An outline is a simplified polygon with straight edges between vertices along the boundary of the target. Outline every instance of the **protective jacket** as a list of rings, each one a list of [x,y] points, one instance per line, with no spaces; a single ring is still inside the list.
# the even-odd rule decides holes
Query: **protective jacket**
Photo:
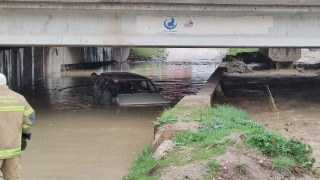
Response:
[[[34,115],[34,111],[28,103],[23,96],[11,90],[5,85],[0,85],[0,159],[5,159],[16,156],[16,155],[20,154],[21,150],[21,138],[22,132],[28,133],[31,128],[33,124],[29,117],[30,115]]]

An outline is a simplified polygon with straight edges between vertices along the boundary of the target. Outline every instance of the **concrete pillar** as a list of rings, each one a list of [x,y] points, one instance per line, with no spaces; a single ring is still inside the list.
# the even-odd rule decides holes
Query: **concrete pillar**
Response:
[[[0,50],[0,73],[3,73],[4,71],[4,51],[2,50]]]
[[[50,48],[45,48],[44,61],[44,72],[45,76],[49,76],[56,73],[61,72],[62,56],[62,47],[48,47]]]
[[[24,51],[23,52],[22,66],[21,79],[21,86],[25,85],[29,83],[32,83],[33,79],[32,78],[32,47],[26,47],[28,48],[23,48]]]
[[[96,62],[111,61],[112,59],[112,54],[113,48],[109,47],[85,47],[84,50],[84,61],[87,62]]]
[[[113,57],[114,55],[114,60],[115,60],[120,63],[126,60],[127,60],[128,57],[130,52],[130,48],[124,47],[126,48],[122,47],[115,47],[113,53],[114,51]]]
[[[269,56],[272,60],[276,62],[276,68],[279,69],[292,69],[294,68],[293,63],[301,58],[301,49],[299,48],[270,48],[269,51]]]

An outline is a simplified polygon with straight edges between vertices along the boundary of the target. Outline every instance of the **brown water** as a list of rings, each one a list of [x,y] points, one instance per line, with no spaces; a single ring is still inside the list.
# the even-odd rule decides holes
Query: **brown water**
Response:
[[[36,110],[36,124],[33,130],[33,136],[26,150],[22,153],[23,163],[23,180],[45,179],[82,180],[121,179],[128,171],[129,166],[145,145],[153,141],[153,122],[166,106],[144,107],[117,107],[105,108],[93,103],[92,94],[92,88],[90,76],[92,72],[100,73],[104,71],[127,71],[144,75],[152,79],[157,87],[161,87],[165,90],[161,93],[171,101],[170,107],[187,94],[195,94],[203,85],[218,65],[219,61],[191,61],[185,62],[175,61],[155,62],[130,64],[126,63],[119,65],[92,70],[79,70],[67,71],[49,78],[36,82],[34,87],[25,87],[20,89]]]

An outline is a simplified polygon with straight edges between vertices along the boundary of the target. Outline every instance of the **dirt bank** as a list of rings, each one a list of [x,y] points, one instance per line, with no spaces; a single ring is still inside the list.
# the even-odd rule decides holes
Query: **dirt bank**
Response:
[[[269,129],[280,133],[289,138],[294,136],[295,137],[303,142],[311,145],[314,151],[312,156],[316,158],[316,162],[313,169],[317,169],[317,174],[320,174],[319,170],[320,166],[319,164],[320,160],[320,128],[319,124],[320,110],[320,94],[288,94],[286,95],[275,95],[274,97],[276,105],[280,112],[280,122],[278,122],[277,118],[273,110],[268,96],[262,97],[256,97],[252,98],[248,97],[228,98],[216,98],[213,102],[213,104],[230,104],[242,109],[248,113],[255,121],[260,123],[265,126]]]

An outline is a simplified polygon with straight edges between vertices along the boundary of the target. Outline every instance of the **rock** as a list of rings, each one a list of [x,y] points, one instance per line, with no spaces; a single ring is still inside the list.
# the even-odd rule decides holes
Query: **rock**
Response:
[[[272,69],[276,67],[276,63],[271,59],[263,54],[259,52],[241,52],[243,53],[239,53],[235,56],[233,56],[227,55],[223,60],[224,62],[228,62],[236,60],[237,61],[242,61],[254,70],[265,70]]]
[[[233,73],[249,73],[253,72],[252,68],[246,65],[244,62],[240,61],[235,61],[227,63],[226,70],[226,72]]]
[[[163,157],[169,152],[174,149],[175,145],[174,144],[171,140],[167,140],[163,142],[156,150],[153,155],[153,156],[155,159],[159,159]]]

